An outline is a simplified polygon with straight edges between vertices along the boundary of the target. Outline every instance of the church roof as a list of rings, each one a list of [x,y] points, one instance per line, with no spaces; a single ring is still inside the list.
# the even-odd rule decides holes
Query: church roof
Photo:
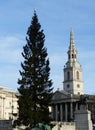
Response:
[[[78,98],[81,96],[77,95],[73,95],[63,90],[58,90],[54,92],[52,99],[52,103],[57,103],[64,102],[68,102],[72,100],[72,99],[76,101],[80,99]]]
[[[78,67],[80,68],[81,66],[79,62],[77,61],[73,63],[73,66]],[[67,61],[65,65],[66,68],[71,67],[71,65],[70,61]]]
[[[76,94],[78,95],[71,94],[63,90],[58,90],[56,91],[55,91],[53,95],[51,104],[61,103],[68,102],[72,102],[70,101],[76,102],[80,100],[80,97],[81,95]],[[95,102],[94,99],[95,101],[95,95],[83,94],[84,98],[86,96],[88,96],[88,102]]]

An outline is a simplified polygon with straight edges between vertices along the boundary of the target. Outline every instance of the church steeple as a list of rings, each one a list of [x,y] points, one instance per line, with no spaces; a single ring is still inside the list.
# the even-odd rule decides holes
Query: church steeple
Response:
[[[72,49],[70,50],[75,49],[74,38],[74,34],[72,29],[70,32],[70,49]]]
[[[71,65],[74,65],[74,63],[77,59],[77,51],[75,47],[74,36],[74,34],[72,30],[71,29],[70,36],[70,44],[68,52],[68,61],[70,61]],[[72,63],[71,64],[71,62],[72,62]]]
[[[74,34],[72,30],[70,32],[70,43],[69,48],[67,53],[68,55],[68,60],[65,65],[64,68],[64,83],[63,81],[64,85],[64,90],[72,94],[83,94],[83,88],[82,73],[82,69],[80,64],[77,59],[77,53],[78,55],[75,45],[74,38]]]

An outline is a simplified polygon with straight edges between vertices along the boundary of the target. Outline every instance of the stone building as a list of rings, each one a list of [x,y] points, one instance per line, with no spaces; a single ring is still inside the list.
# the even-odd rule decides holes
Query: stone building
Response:
[[[9,89],[2,87],[0,87],[0,120],[9,120],[14,118],[13,114],[17,114],[17,96],[16,98],[17,93]]]
[[[63,90],[59,90],[55,91],[53,96],[51,104],[52,108],[52,112],[51,113],[53,120],[54,121],[62,121],[60,122],[67,121],[73,121],[74,119],[74,113],[75,111],[80,109],[80,100],[83,99],[85,100],[86,106],[91,112],[92,115],[91,118],[94,124],[95,118],[95,96],[93,95],[89,95],[84,93],[83,81],[82,74],[82,68],[78,60],[78,52],[75,46],[74,37],[73,31],[71,29],[70,36],[70,43],[69,48],[67,53],[68,55],[68,59],[65,65],[64,66],[64,77],[63,86]]]

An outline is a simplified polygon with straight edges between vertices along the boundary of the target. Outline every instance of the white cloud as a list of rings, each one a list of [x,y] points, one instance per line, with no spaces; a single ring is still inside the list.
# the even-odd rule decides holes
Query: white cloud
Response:
[[[17,81],[19,74],[20,65],[22,58],[21,56],[22,48],[24,41],[20,38],[12,36],[6,36],[4,37],[0,37],[0,85],[3,86],[4,86],[15,89],[17,88]]]
[[[51,66],[55,66],[53,65],[59,66],[63,64],[66,59],[66,56],[65,59],[63,55],[59,53],[60,54],[55,53],[51,55],[50,58],[50,62]]]
[[[3,63],[1,64],[6,63],[14,63],[14,64],[21,60],[21,52],[24,41],[22,39],[15,37],[9,36],[5,36],[7,37],[0,37],[0,63]]]

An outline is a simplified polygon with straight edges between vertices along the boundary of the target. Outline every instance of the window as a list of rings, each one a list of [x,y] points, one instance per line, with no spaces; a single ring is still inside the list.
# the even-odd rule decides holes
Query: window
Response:
[[[75,57],[76,59],[76,54]]]
[[[72,53],[72,58],[74,58],[74,55]]]
[[[70,72],[68,70],[67,75],[67,80],[70,80]]]
[[[76,75],[76,76],[79,81],[79,72],[77,70]]]
[[[80,95],[80,92],[78,92],[78,95]]]
[[[70,58],[70,53],[69,55],[69,60]]]
[[[70,86],[71,85],[67,84],[67,88],[70,88]]]
[[[80,88],[80,86],[81,85],[77,84],[77,88]]]

